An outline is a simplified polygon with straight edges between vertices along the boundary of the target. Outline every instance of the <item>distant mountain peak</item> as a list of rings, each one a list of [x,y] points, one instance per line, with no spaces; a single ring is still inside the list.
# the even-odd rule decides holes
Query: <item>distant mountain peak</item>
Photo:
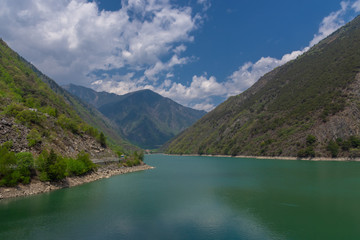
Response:
[[[168,98],[166,98],[155,92],[149,89],[145,89],[128,93],[123,95],[119,95],[103,92],[97,92],[91,89],[74,85],[70,85],[65,88],[71,93],[90,104],[94,105],[97,109],[114,122],[122,129],[123,136],[133,143],[144,148],[157,148],[188,127],[205,114],[204,111],[195,110],[181,105]]]

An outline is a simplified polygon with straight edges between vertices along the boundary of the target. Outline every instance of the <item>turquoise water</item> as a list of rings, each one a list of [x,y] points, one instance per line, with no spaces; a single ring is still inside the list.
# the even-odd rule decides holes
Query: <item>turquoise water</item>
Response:
[[[76,187],[30,197],[0,201],[0,239],[223,239],[360,239],[360,163],[350,162],[319,162],[267,160],[205,157],[179,157],[160,155],[146,156],[146,162],[157,169],[117,176]]]

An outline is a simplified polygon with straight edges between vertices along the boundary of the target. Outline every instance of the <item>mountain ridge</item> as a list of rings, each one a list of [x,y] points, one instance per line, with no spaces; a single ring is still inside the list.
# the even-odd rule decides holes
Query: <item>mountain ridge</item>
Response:
[[[343,150],[341,142],[349,141],[349,137],[359,135],[358,106],[358,88],[354,87],[359,85],[360,55],[360,44],[359,40],[360,32],[360,17],[356,17],[353,21],[347,24],[296,59],[285,64],[266,74],[244,93],[230,98],[205,116],[191,127],[167,144],[167,153],[188,153],[211,154],[269,156],[285,156],[328,157],[332,154],[329,145],[336,141],[339,156],[349,156],[349,151]],[[315,137],[315,142],[308,143],[307,138]]]
[[[80,86],[72,85],[68,85],[64,87],[72,94],[77,96],[83,100],[97,107],[100,112],[117,124],[122,131],[122,135],[132,143],[144,148],[148,148],[152,149],[160,147],[160,146],[200,118],[205,114],[205,111],[195,110],[181,105],[150,90],[146,89],[129,93],[122,95],[116,95],[104,92],[97,92],[91,89]]]

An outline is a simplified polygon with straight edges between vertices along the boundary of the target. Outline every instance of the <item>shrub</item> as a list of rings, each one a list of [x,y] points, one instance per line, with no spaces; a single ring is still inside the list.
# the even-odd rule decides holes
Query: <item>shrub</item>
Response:
[[[2,146],[8,149],[11,149],[13,146],[13,141],[9,140],[11,141],[7,141],[2,144]]]
[[[354,159],[355,158],[360,158],[360,149],[350,149],[349,152],[349,157]]]
[[[66,173],[67,165],[65,161],[65,159],[60,156],[58,156],[52,149],[49,154],[45,149],[40,155],[37,159],[36,164],[37,169],[40,171],[39,177],[41,181],[56,181],[61,180],[66,177]]]
[[[6,107],[4,111],[7,116],[9,116],[16,117],[19,113],[20,112],[24,110],[24,106],[20,104],[16,103],[12,103]]]
[[[69,130],[75,134],[78,134],[79,132],[78,124],[73,120],[67,117],[63,114],[59,116],[57,122],[63,129],[65,129]]]
[[[0,150],[0,186],[13,186],[17,184],[17,180],[15,174],[13,174],[16,168],[16,162],[15,153],[11,152],[9,152],[7,148],[1,145]]]
[[[313,148],[313,147],[310,146],[304,149],[301,149],[297,154],[298,157],[301,158],[311,157],[315,157],[315,152]]]
[[[125,166],[130,167],[140,165],[143,163],[144,155],[145,154],[141,151],[139,154],[136,150],[131,156],[127,158],[124,164]]]
[[[58,156],[54,164],[51,164],[49,167],[48,174],[47,172],[50,181],[56,181],[64,179],[66,176],[66,170],[67,166],[65,161],[62,157]]]
[[[1,146],[0,149],[0,186],[14,186],[21,182],[27,184],[30,182],[31,172],[33,170],[34,162],[33,157],[31,153],[20,153],[16,154],[13,152],[8,151],[7,146]]]
[[[42,139],[40,134],[34,127],[29,133],[27,136],[28,144],[29,148],[30,147],[34,146],[42,141]]]
[[[330,152],[332,157],[334,158],[338,156],[340,147],[339,146],[336,141],[331,140],[328,144],[327,146],[327,150]]]
[[[82,162],[72,158],[68,158],[67,160],[66,158],[67,167],[67,171],[69,176],[76,176],[84,174],[86,172],[85,170],[85,166]]]
[[[82,152],[80,152],[77,156],[77,160],[83,163],[85,167],[85,172],[88,172],[93,170],[96,169],[96,164],[95,164],[90,160],[90,156],[89,154],[84,152],[83,150]]]
[[[26,123],[31,124],[29,123],[36,124],[41,124],[44,119],[44,115],[34,110],[27,109],[29,110],[24,110],[19,112],[16,116],[16,119],[23,123]]]
[[[20,175],[20,180],[21,182],[26,184],[30,183],[31,174],[34,169],[34,159],[32,154],[28,152],[19,152],[21,153],[17,153],[15,157],[16,157],[17,170],[19,171]]]
[[[350,143],[352,148],[356,148],[360,146],[360,138],[356,136],[351,136],[349,139]]]
[[[93,163],[90,159],[90,155],[83,151],[78,154],[76,159],[70,158],[66,159],[67,167],[67,171],[68,175],[76,176],[85,174],[86,173],[95,169],[96,169],[96,164]]]
[[[102,147],[106,148],[107,144],[106,143],[106,138],[103,132],[101,132],[99,136],[98,140]]]
[[[316,141],[316,137],[312,135],[308,135],[306,139],[306,142],[307,146],[313,146],[314,145]]]
[[[57,118],[58,116],[58,110],[55,108],[48,106],[43,108],[42,107],[41,111],[48,114],[50,116]]]
[[[96,137],[99,135],[98,130],[95,128],[91,126],[87,125],[85,125],[84,128],[85,133],[86,133],[91,136]]]

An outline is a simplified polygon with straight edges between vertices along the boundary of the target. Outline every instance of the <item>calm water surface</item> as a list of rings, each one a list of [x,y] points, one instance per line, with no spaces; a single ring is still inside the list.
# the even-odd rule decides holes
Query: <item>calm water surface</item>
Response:
[[[146,162],[157,169],[117,176],[69,189],[63,189],[51,193],[18,199],[0,201],[0,239],[180,239],[326,239],[360,239],[360,163],[350,162],[317,162],[198,157],[179,157],[159,155],[146,156]]]

